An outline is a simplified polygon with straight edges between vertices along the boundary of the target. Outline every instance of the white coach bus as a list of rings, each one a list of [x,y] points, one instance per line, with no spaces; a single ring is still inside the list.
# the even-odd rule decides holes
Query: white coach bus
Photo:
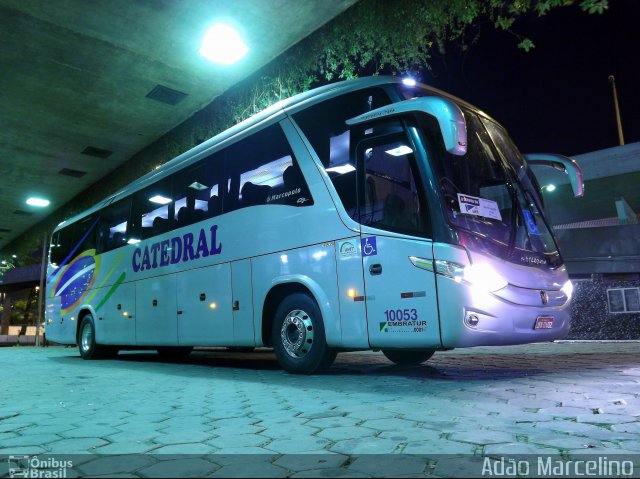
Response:
[[[566,171],[576,195],[582,195],[582,174],[573,159],[551,154],[522,155],[499,124],[468,103],[420,83],[411,85],[392,77],[371,77],[328,85],[283,101],[173,159],[87,211],[58,225],[52,236],[47,282],[47,339],[64,344],[78,344],[82,358],[113,357],[121,349],[152,348],[169,357],[187,356],[194,346],[273,347],[282,368],[294,373],[315,373],[330,367],[338,351],[378,349],[397,364],[420,364],[438,350],[481,345],[504,345],[552,340],[564,337],[569,329],[572,286],[544,212],[541,191],[530,166],[537,163]]]

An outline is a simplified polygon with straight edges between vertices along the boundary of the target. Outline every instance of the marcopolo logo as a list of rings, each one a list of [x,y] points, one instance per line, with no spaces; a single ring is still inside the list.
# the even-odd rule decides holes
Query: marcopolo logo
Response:
[[[62,460],[52,457],[41,458],[37,456],[19,455],[12,455],[8,457],[9,478],[67,478],[68,469],[73,468],[73,461],[69,460]]]

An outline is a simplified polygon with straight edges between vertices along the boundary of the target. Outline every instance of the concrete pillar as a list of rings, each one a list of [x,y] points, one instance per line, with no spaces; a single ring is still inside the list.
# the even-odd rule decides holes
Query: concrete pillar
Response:
[[[11,315],[11,298],[9,293],[2,293],[1,297],[3,305],[3,310],[1,319],[0,324],[0,334],[7,335],[9,330]]]

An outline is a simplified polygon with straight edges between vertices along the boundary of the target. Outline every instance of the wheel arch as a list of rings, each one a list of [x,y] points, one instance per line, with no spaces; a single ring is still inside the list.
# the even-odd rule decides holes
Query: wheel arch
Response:
[[[327,296],[319,285],[309,277],[301,275],[295,275],[296,276],[283,277],[274,282],[266,295],[262,305],[262,309],[260,317],[260,338],[264,346],[271,346],[271,330],[276,310],[283,299],[292,294],[299,293],[303,293],[308,295],[315,300],[322,314],[322,318],[327,342],[330,346],[337,346],[340,340],[340,333],[339,316],[335,314],[331,307],[330,301]]]
[[[76,344],[79,342],[80,328],[83,320],[87,315],[91,315],[94,319],[94,330],[96,337],[96,343],[97,341],[98,333],[96,321],[97,316],[95,311],[93,307],[86,305],[87,306],[82,306],[78,312],[77,316],[76,333],[75,331]]]

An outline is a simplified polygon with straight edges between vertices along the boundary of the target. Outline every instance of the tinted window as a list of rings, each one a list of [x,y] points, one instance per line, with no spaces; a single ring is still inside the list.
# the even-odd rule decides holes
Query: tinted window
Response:
[[[173,188],[175,199],[175,227],[182,227],[220,214],[222,210],[223,185],[222,176],[224,172],[221,154],[217,153],[175,174],[173,178]]]
[[[362,141],[357,147],[358,167],[364,173],[360,176],[361,190],[360,222],[368,226],[401,233],[422,235],[427,234],[428,217],[422,192],[416,161],[411,144],[404,134],[392,134]]]
[[[50,262],[55,265],[60,266],[67,264],[75,257],[85,251],[96,248],[96,226],[97,222],[96,215],[91,215],[70,225],[55,233],[52,237],[52,241],[50,251]]]
[[[278,204],[296,206],[310,206],[313,201],[301,171],[291,151],[287,140],[278,124],[263,130],[230,146],[222,152],[227,168],[227,181],[228,191],[223,198],[223,211],[227,212],[250,206],[272,204]]]
[[[135,203],[134,212],[132,216],[131,235],[131,241],[148,239],[153,236],[167,232],[173,227],[174,203],[170,179],[165,179],[140,191],[135,194]]]
[[[357,214],[355,159],[354,150],[357,143],[364,134],[363,128],[349,129],[345,122],[349,119],[374,109],[390,104],[391,102],[387,94],[381,89],[375,88],[349,93],[308,108],[294,115],[294,119],[300,127],[322,162],[348,214],[355,219]]]
[[[101,253],[115,249],[126,244],[127,240],[128,223],[131,203],[131,198],[127,198],[111,205],[102,210],[99,214],[99,223],[97,228],[96,243],[96,247],[97,253]]]

